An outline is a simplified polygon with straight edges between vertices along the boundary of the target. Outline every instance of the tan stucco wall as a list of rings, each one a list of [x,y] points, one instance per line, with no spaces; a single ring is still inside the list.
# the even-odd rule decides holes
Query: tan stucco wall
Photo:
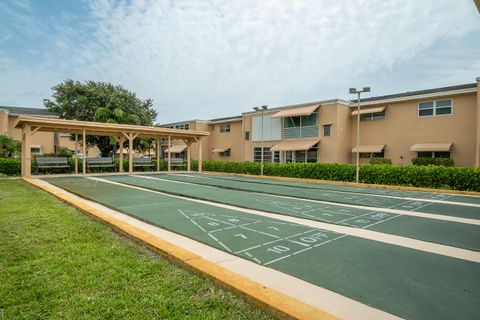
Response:
[[[220,132],[220,123],[210,124],[210,135],[208,138],[208,145],[209,159],[214,160],[242,161],[243,159],[242,140],[243,136],[242,129],[242,120],[231,122],[223,122],[226,124],[230,124],[230,132]],[[231,147],[231,152],[230,156],[220,156],[219,153],[214,153],[211,151],[215,148],[219,148],[222,147]]]
[[[351,140],[350,117],[349,119],[350,112],[348,106],[338,103],[328,103],[330,104],[321,105],[319,109],[319,136],[320,140],[319,149],[319,155],[318,162],[328,163],[345,162],[350,162],[351,160],[350,148]],[[324,126],[329,124],[332,124],[330,136],[324,136]]]
[[[44,132],[37,132],[32,135],[31,142],[32,147],[37,145],[41,146],[41,153],[43,154],[54,153],[54,133]],[[9,116],[8,119],[8,135],[17,140],[21,142],[21,130],[14,127],[17,117],[15,116]]]
[[[385,157],[391,159],[393,163],[402,163],[400,156],[403,156],[403,164],[411,164],[411,159],[417,156],[415,152],[410,151],[410,147],[414,144],[423,143],[450,142],[454,143],[451,154],[456,166],[473,166],[475,161],[475,149],[476,139],[475,134],[477,125],[476,114],[477,97],[475,93],[459,95],[406,101],[386,104],[373,104],[367,107],[386,106],[385,115],[385,120],[373,121],[362,121],[360,125],[360,144],[386,144]],[[424,117],[418,117],[418,103],[424,101],[441,100],[452,99],[453,110],[451,115]],[[356,116],[351,116],[352,142],[356,140]]]
[[[9,124],[8,126],[9,119],[8,112],[4,110],[0,110],[0,135],[8,135],[9,133]]]
[[[243,122],[244,132],[250,132],[250,139],[244,141],[243,146],[244,161],[253,162],[253,151],[252,132],[252,116],[250,115],[247,115],[243,116]]]
[[[480,167],[480,77],[476,77],[477,85],[477,93],[476,91],[477,96],[476,115],[476,126],[477,124],[476,133],[476,138],[475,163],[475,167]]]

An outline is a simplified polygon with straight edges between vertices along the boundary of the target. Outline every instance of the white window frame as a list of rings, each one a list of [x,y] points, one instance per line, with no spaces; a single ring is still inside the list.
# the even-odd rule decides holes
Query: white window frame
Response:
[[[323,136],[327,137],[331,137],[332,135],[332,124],[326,124],[324,125],[323,126]],[[325,136],[325,131],[328,127],[328,133],[330,134],[326,135]]]
[[[222,123],[218,126],[220,126],[220,133],[227,133],[231,132],[231,128],[230,123]],[[228,127],[228,131],[227,129]]]
[[[39,148],[35,147],[31,147],[30,150],[31,154],[37,155],[41,155],[43,154],[42,151],[42,147],[37,147]],[[38,149],[39,149],[39,152],[33,152],[32,150],[33,148]]]
[[[382,112],[374,112],[360,115],[360,121],[365,122],[378,121],[382,121],[386,119],[386,112],[384,111],[380,111]],[[374,116],[374,115],[383,114],[383,118],[379,118],[375,119]]]
[[[420,118],[424,118],[442,116],[452,116],[453,114],[454,105],[453,104],[453,99],[440,99],[442,100],[425,101],[419,102],[417,106],[417,117]],[[450,101],[450,107],[451,111],[450,114],[437,114],[437,108],[441,109],[446,107],[437,107],[437,102],[441,102],[439,101]],[[429,102],[433,103],[432,110],[433,108],[433,114],[431,115],[420,115],[420,104],[425,103],[429,103]]]

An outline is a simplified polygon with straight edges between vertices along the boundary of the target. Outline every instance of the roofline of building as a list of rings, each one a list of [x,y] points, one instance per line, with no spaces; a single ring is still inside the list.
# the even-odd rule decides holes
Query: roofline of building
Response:
[[[240,121],[244,118],[240,115],[241,116],[235,116],[229,117],[219,118],[208,120],[203,120],[195,119],[191,120],[174,122],[162,124],[156,124],[159,126],[167,126],[172,125],[185,124],[193,122],[209,124],[214,124],[231,122]]]
[[[360,105],[371,105],[375,104],[396,102],[412,100],[435,97],[450,95],[455,94],[462,94],[476,92],[477,90],[477,83],[470,83],[467,84],[452,86],[421,90],[388,95],[360,99]],[[352,107],[357,105],[357,99],[351,100],[350,105]]]
[[[59,116],[54,113],[47,110],[46,109],[29,107],[6,106],[1,105],[0,106],[0,110],[2,110],[6,111],[9,115],[14,116],[20,116],[24,115],[29,116],[34,116],[50,118],[59,118]],[[47,114],[49,115],[43,114],[39,114],[23,113],[11,112],[10,108],[23,109],[34,110],[39,110],[46,111],[53,114]]]
[[[264,113],[267,113],[274,112],[286,109],[304,107],[318,104],[319,105],[338,104],[342,104],[348,106],[349,106],[349,102],[342,99],[330,99],[328,100],[324,100],[320,101],[310,102],[298,104],[281,106],[272,108],[268,108]],[[242,113],[242,115],[247,115],[259,113],[262,111],[250,111]]]
[[[361,101],[364,99],[360,99],[360,106],[364,106],[380,104],[387,103],[400,102],[404,101],[426,99],[431,98],[448,96],[457,95],[476,92],[478,90],[475,88],[469,88],[465,89],[462,89],[446,91],[441,91],[429,93],[419,94],[402,97],[398,97],[378,99],[365,101]],[[350,107],[352,108],[357,106],[357,100],[351,100]]]
[[[209,120],[208,123],[214,124],[223,123],[234,122],[241,121],[243,118],[243,116],[239,115],[241,116],[236,116],[228,117],[213,119]]]

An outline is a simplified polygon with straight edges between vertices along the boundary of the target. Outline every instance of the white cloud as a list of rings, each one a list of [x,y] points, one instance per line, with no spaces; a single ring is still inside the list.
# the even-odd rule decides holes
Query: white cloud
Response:
[[[67,77],[84,80],[90,79],[110,81],[136,91],[142,98],[153,97],[162,122],[175,120],[232,115],[248,110],[251,106],[265,104],[273,105],[331,98],[321,88],[332,88],[364,78],[412,59],[439,41],[462,37],[479,29],[478,14],[471,0],[453,1],[417,1],[353,0],[345,1],[323,0],[273,0],[149,1],[124,2],[101,0],[92,2],[89,26],[96,31],[91,35],[82,35],[83,42],[75,39],[74,50],[69,50],[71,36],[61,32],[59,46],[66,56],[51,58],[63,63],[59,72]],[[460,76],[452,75],[453,85]]]

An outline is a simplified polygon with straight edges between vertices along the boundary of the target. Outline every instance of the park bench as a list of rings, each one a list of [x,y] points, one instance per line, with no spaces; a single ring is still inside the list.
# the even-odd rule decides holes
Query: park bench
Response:
[[[186,163],[184,159],[182,158],[171,158],[171,167],[182,167],[186,166]],[[165,157],[164,160],[165,166],[168,166],[168,157]]]
[[[151,158],[134,158],[133,161],[133,167],[153,167],[156,165],[152,162]]]
[[[92,168],[113,168],[115,172],[115,164],[113,163],[113,159],[109,157],[101,157],[99,158],[86,158],[86,167],[87,171]]]
[[[70,172],[71,174],[71,170],[67,157],[35,157],[35,165],[34,174],[38,174],[39,169],[61,169],[59,168],[67,169],[69,174]]]

